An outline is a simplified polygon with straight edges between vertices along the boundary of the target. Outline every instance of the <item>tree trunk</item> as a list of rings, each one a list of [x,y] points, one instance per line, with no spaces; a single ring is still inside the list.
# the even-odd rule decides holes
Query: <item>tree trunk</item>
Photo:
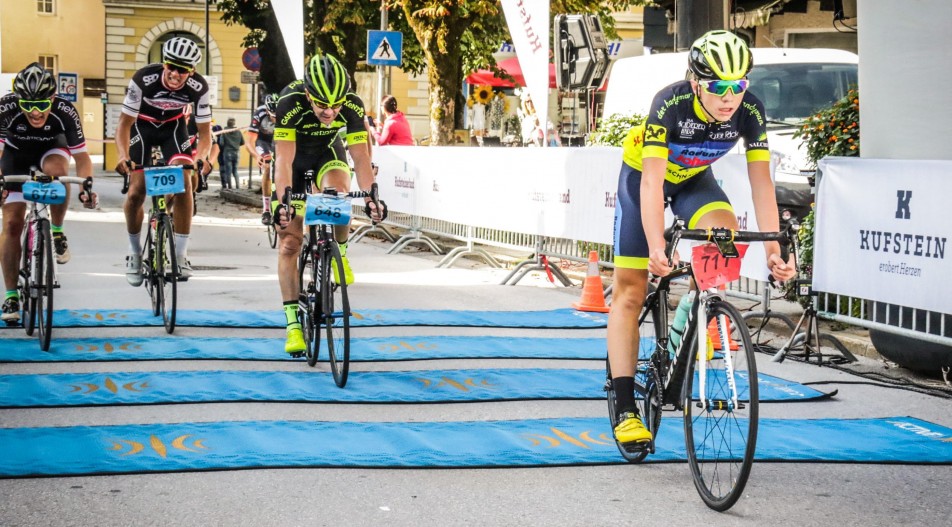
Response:
[[[430,145],[451,145],[455,143],[455,124],[456,102],[455,93],[460,85],[459,60],[459,49],[445,51],[453,52],[455,56],[445,53],[433,53],[429,50],[425,51],[430,66],[428,70],[431,136]]]

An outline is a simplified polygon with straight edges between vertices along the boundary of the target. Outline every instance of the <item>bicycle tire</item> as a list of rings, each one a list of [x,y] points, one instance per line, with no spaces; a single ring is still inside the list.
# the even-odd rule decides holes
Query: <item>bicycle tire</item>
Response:
[[[319,297],[316,288],[318,281],[317,266],[312,265],[309,273],[306,268],[313,258],[313,248],[305,241],[298,262],[299,284],[299,295],[298,318],[304,337],[306,347],[305,354],[308,366],[314,367],[318,360],[320,348],[321,336],[320,331],[315,329],[316,314],[320,308],[318,303]]]
[[[267,226],[269,244],[272,249],[276,248],[277,240],[277,232],[275,227],[273,223],[272,223]]]
[[[21,319],[27,336],[33,336],[36,322],[36,313],[35,290],[33,286],[35,245],[33,241],[35,233],[33,226],[32,212],[28,217],[21,241],[21,258],[20,273],[18,277],[18,286],[21,303]]]
[[[321,271],[322,321],[326,334],[330,368],[337,386],[343,388],[346,384],[349,371],[350,337],[350,313],[346,282],[344,278],[343,265],[338,243],[329,243],[324,252],[321,261]],[[335,284],[332,264],[340,271],[341,284]]]
[[[156,239],[155,260],[152,264],[156,278],[156,293],[160,300],[159,305],[165,329],[168,334],[172,334],[175,328],[177,309],[177,285],[179,278],[171,219],[167,216],[162,216],[156,228]]]
[[[690,351],[684,390],[682,395],[686,449],[693,479],[699,494],[707,506],[716,511],[725,511],[734,505],[742,494],[748,480],[755,456],[759,411],[759,396],[755,352],[746,324],[740,313],[732,304],[716,299],[707,306],[705,324],[716,318],[718,330],[710,338],[723,341],[722,332],[728,322],[729,340],[737,345],[734,351],[729,344],[707,361],[703,391],[708,401],[707,408],[703,408],[700,398],[701,382],[695,376],[698,363],[696,351]],[[728,355],[731,359],[736,379],[747,379],[746,390],[740,383],[729,383],[726,367]],[[732,384],[737,388],[737,406],[732,403]],[[693,330],[692,342],[696,350],[697,332]]]
[[[152,311],[152,316],[160,316],[162,311],[161,306],[161,291],[157,291],[157,279],[153,264],[155,251],[154,234],[154,230],[150,227],[146,231],[146,237],[140,253],[141,271],[143,275],[143,284],[150,298],[150,303]],[[152,220],[150,217],[150,225]]]
[[[37,271],[36,282],[36,322],[41,350],[49,351],[52,330],[54,283],[54,277],[53,244],[49,220],[41,219],[38,223],[38,235],[36,241],[38,249],[36,256],[36,267]]]

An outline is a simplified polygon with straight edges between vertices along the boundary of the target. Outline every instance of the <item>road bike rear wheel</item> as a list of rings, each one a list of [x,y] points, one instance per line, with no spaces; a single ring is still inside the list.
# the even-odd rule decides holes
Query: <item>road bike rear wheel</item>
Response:
[[[26,334],[32,337],[36,324],[36,304],[35,297],[36,291],[33,287],[34,266],[36,247],[34,241],[35,232],[34,232],[31,214],[27,219],[21,242],[21,262],[18,280],[18,287],[21,304],[21,318]]]
[[[165,215],[157,225],[156,236],[155,262],[153,262],[156,279],[156,292],[159,299],[158,303],[162,314],[164,326],[168,334],[172,334],[175,330],[177,306],[177,286],[179,274],[175,252],[174,238],[171,219]]]
[[[683,396],[685,437],[688,459],[695,485],[703,501],[713,510],[724,511],[733,506],[742,494],[749,477],[755,455],[759,412],[759,395],[755,354],[747,326],[738,310],[728,303],[717,300],[709,304],[705,324],[716,320],[715,328],[709,329],[707,333],[712,342],[718,343],[712,357],[706,363],[703,386],[700,377],[698,354],[694,351],[688,363],[685,392]],[[696,349],[697,331],[693,340]]]
[[[350,336],[350,312],[346,281],[344,277],[342,258],[337,243],[329,243],[321,259],[321,287],[323,322],[326,334],[330,366],[335,382],[342,389],[346,384],[349,370]],[[339,271],[341,284],[334,283],[334,274],[331,266],[336,266]]]
[[[35,286],[36,300],[35,306],[40,345],[43,351],[49,351],[52,330],[53,312],[54,277],[53,246],[49,221],[41,219],[38,224],[38,235],[35,241],[37,245]]]
[[[274,249],[276,248],[277,238],[277,234],[275,225],[271,222],[267,227],[268,238],[270,247]]]
[[[658,349],[659,343],[658,335],[664,334],[660,325],[662,320],[659,311],[664,308],[657,300],[652,300],[644,307],[639,319],[639,341],[635,347],[638,354],[637,369],[635,373],[635,389],[636,403],[644,425],[651,432],[653,439],[648,444],[630,445],[616,441],[616,446],[623,457],[631,463],[637,463],[653,452],[661,417],[661,401],[659,389],[660,383],[656,371],[651,365],[651,358]],[[617,407],[615,392],[611,382],[610,364],[606,361],[608,372],[608,380],[605,388],[607,396],[609,415],[612,429],[618,425],[618,415],[621,409]]]

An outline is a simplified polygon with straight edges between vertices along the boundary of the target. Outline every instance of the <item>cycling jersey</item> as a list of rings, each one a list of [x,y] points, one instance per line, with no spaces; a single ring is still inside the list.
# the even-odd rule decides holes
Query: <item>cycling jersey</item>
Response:
[[[725,155],[743,138],[747,147],[747,161],[769,161],[764,105],[749,90],[745,91],[739,107],[728,122],[710,122],[705,118],[705,114],[693,92],[690,81],[679,81],[663,89],[655,96],[645,121],[631,130],[623,142],[623,158],[625,163],[640,171],[644,157],[667,159],[666,181],[678,184],[702,172],[717,160]]]
[[[162,123],[181,118],[184,107],[191,103],[195,105],[195,121],[200,124],[212,121],[208,82],[197,72],[190,75],[181,89],[172,91],[162,81],[164,66],[160,64],[150,64],[137,71],[130,81],[122,107],[123,113],[141,120],[157,123]]]
[[[268,111],[266,105],[261,105],[254,111],[248,131],[258,134],[258,140],[269,142],[273,141],[275,125],[274,121]]]
[[[296,80],[287,86],[280,94],[276,111],[276,120],[274,134],[274,141],[296,141],[299,151],[303,148],[325,148],[331,145],[340,131],[344,130],[344,137],[348,146],[368,143],[368,134],[364,124],[364,103],[355,93],[347,93],[343,105],[334,122],[327,126],[320,122],[311,107],[302,80]]]

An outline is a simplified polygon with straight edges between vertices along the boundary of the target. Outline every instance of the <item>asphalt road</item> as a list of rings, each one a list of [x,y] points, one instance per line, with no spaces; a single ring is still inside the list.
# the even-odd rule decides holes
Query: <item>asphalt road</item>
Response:
[[[696,495],[686,463],[510,469],[285,469],[0,480],[0,526],[78,525],[630,525],[703,525],[878,526],[946,524],[952,515],[952,468],[946,466],[798,463],[757,463],[744,496],[731,511],[721,514],[708,510]],[[66,426],[235,420],[458,421],[606,415],[604,401],[521,401],[454,404],[325,404],[235,403],[0,410],[0,427]],[[435,269],[437,257],[422,251],[387,256],[388,243],[367,239],[350,247],[357,284],[350,289],[352,305],[367,308],[403,309],[532,310],[565,308],[578,298],[579,289],[557,287],[534,275],[514,287],[497,285],[507,273],[469,262],[452,269]],[[202,197],[189,251],[192,263],[202,269],[179,290],[181,308],[280,310],[275,252],[269,247],[256,210],[222,202],[213,191]],[[97,180],[103,208],[92,212],[74,210],[66,224],[74,259],[60,269],[61,288],[56,297],[57,308],[147,308],[146,291],[129,287],[122,276],[126,244],[116,177]],[[823,389],[840,389],[835,399],[815,402],[761,405],[762,417],[800,418],[912,416],[952,427],[952,400],[865,384],[845,372],[789,361],[777,366],[762,356],[760,371],[799,382],[834,381]],[[308,367],[302,363],[222,361],[160,361],[29,364],[0,364],[1,373],[37,373],[231,369],[299,371]],[[603,369],[601,361],[511,360],[453,360],[352,364],[352,371],[469,368],[573,367]],[[604,330],[537,330],[409,327],[356,329],[353,336],[418,335],[604,336]],[[75,329],[56,329],[54,338],[94,336],[166,336],[162,328]],[[281,337],[284,330],[179,328],[176,336],[216,336]],[[0,339],[23,336],[20,331],[1,330]],[[327,374],[327,366],[319,364],[316,371]]]

